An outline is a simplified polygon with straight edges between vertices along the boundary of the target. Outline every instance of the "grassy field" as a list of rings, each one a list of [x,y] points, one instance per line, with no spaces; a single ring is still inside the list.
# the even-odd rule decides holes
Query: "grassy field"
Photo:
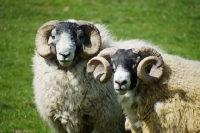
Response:
[[[32,83],[33,74],[32,71],[31,61],[34,51],[34,40],[37,29],[45,22],[54,19],[60,20],[71,19],[79,19],[91,21],[95,23],[102,23],[106,25],[112,34],[116,36],[118,40],[123,39],[130,39],[137,38],[146,40],[158,45],[169,53],[179,55],[189,59],[200,60],[200,0],[151,0],[147,1],[143,0],[117,0],[113,1],[105,0],[62,0],[37,0],[33,1],[27,0],[1,0],[0,3],[0,133],[14,133],[15,131],[19,131],[29,133],[49,133],[51,132],[48,126],[40,117],[36,109],[34,102]]]

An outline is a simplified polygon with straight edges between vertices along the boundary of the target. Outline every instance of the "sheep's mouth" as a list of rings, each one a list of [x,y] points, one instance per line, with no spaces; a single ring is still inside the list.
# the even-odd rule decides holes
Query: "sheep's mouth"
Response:
[[[59,60],[60,65],[65,67],[70,65],[72,61],[70,60]]]
[[[117,94],[122,95],[124,95],[127,91],[128,90],[121,89],[117,89],[115,90]]]

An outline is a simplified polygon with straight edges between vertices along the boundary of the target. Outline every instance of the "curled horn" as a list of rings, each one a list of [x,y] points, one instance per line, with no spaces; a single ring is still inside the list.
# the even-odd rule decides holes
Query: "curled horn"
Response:
[[[110,62],[110,56],[118,49],[112,48],[108,48],[103,50],[97,55],[99,56],[94,57],[90,60],[89,61],[87,65],[87,72],[89,73],[93,73],[94,78],[101,83],[105,83],[111,78],[112,74],[112,68],[109,62]]]
[[[143,59],[141,61],[138,65],[137,69],[137,73],[138,77],[142,79],[145,83],[149,84],[157,82],[161,77],[162,77],[164,64],[161,54],[156,51],[155,49],[148,47],[143,47],[138,50],[139,52],[139,53]]]
[[[100,51],[101,43],[101,37],[99,31],[92,23],[85,21],[79,20],[81,21],[77,21],[77,24],[81,27],[85,34],[86,38],[84,44],[82,44],[82,48],[79,53],[79,56],[84,59],[88,59],[94,56]]]
[[[52,30],[59,21],[57,20],[53,20],[48,22],[47,22],[40,27],[37,32],[35,40],[35,45],[37,53],[44,58],[48,59],[54,57],[55,55],[54,49],[55,49],[52,45],[48,45],[48,40],[51,34],[51,32]]]

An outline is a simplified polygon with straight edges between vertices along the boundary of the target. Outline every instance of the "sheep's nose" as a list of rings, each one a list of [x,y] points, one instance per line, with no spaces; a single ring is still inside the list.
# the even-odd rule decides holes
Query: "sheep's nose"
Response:
[[[120,86],[121,89],[121,86],[126,84],[128,82],[125,80],[121,81],[116,81],[114,82]]]
[[[58,53],[64,57],[65,60],[71,53],[70,52],[66,54]]]

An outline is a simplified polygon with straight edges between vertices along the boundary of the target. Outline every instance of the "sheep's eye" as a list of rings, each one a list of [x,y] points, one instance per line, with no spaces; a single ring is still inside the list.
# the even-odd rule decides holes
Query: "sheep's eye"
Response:
[[[115,67],[112,63],[112,71],[114,74],[115,70]]]
[[[83,35],[79,35],[79,39],[82,40],[83,40],[84,36],[83,38]]]
[[[112,68],[112,72],[114,73],[115,71],[116,70]]]
[[[51,36],[53,40],[54,38],[55,40],[55,36]]]

